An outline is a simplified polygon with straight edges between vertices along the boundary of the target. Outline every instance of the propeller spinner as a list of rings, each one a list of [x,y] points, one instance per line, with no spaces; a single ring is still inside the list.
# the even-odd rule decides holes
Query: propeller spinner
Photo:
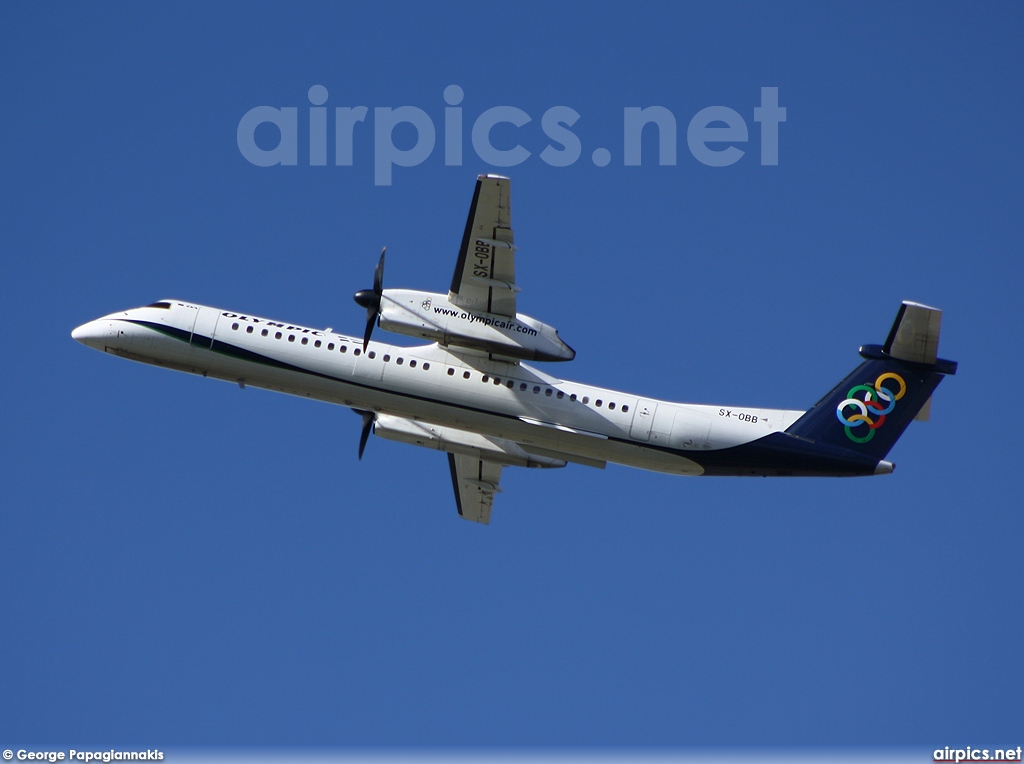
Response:
[[[375,323],[379,317],[383,287],[383,276],[386,248],[384,246],[374,273],[373,289],[364,289],[355,293],[354,299],[357,304],[366,309],[367,315],[367,321],[364,334],[363,351],[365,352]]]

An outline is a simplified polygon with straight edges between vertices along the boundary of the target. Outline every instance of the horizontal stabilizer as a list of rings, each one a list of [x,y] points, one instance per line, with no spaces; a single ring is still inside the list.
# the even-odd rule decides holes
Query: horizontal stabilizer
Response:
[[[904,300],[883,348],[886,354],[896,359],[918,363],[931,364],[936,363],[942,314],[942,310]]]

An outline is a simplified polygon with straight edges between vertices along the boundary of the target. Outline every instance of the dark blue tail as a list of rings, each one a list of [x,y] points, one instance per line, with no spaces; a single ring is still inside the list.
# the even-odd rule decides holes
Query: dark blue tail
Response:
[[[914,303],[904,302],[884,346],[868,345],[860,348],[860,353],[866,360],[785,431],[799,438],[852,451],[877,460],[883,459],[914,418],[926,419],[929,411],[931,395],[946,374],[955,374],[958,364],[936,357],[942,311]]]

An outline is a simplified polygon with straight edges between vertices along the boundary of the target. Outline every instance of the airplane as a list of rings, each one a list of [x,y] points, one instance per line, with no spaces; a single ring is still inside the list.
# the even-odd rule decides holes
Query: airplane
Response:
[[[860,346],[861,364],[807,411],[676,403],[565,380],[525,362],[569,362],[576,355],[551,326],[518,312],[509,178],[490,174],[478,177],[450,289],[447,294],[383,287],[385,251],[381,252],[371,288],[357,291],[354,299],[367,313],[362,337],[171,299],[107,315],[74,328],[72,338],[90,347],[143,363],[347,406],[363,416],[358,452],[360,460],[370,435],[446,452],[459,516],[487,525],[504,467],[561,468],[570,463],[602,468],[609,462],[677,475],[734,476],[865,476],[892,473],[894,465],[884,459],[912,420],[928,418],[932,393],[944,377],[956,373],[958,363],[937,357],[941,310],[904,300],[885,344]],[[370,341],[374,327],[428,341],[413,348]]]

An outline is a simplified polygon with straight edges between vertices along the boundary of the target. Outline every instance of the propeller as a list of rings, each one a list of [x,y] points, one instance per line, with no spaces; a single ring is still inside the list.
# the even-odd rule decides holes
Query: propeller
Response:
[[[359,444],[358,455],[359,460],[361,460],[368,440],[374,425],[376,417],[374,413],[370,411],[356,410],[362,418],[362,427]]]
[[[386,248],[384,246],[374,273],[373,289],[364,289],[355,293],[354,298],[356,303],[366,309],[367,315],[367,321],[364,334],[363,351],[365,352],[375,323],[379,315],[383,288],[383,276]]]

